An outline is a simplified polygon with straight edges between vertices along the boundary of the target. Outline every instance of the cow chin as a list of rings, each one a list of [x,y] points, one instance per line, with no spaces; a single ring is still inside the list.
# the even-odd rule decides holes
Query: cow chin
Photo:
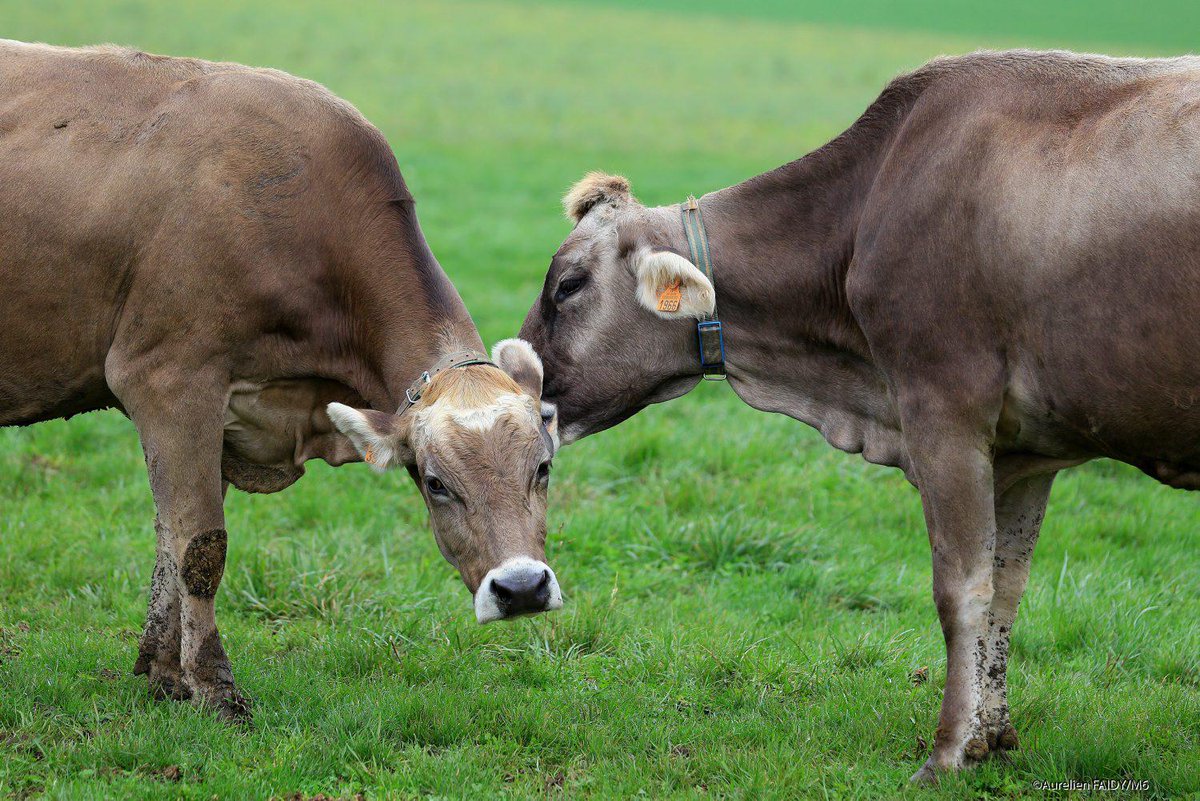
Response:
[[[507,561],[487,573],[473,597],[477,620],[480,624],[561,609],[563,604],[561,591],[553,570],[543,562],[526,557],[517,557]]]
[[[646,404],[639,404],[617,411],[614,416],[610,407],[596,414],[587,416],[564,424],[560,416],[559,427],[559,437],[562,445],[565,446],[586,437],[602,432],[623,422],[646,408]]]

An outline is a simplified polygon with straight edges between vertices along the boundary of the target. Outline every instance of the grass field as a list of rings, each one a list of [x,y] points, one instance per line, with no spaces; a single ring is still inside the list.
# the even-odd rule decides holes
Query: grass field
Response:
[[[1010,681],[1022,748],[1007,764],[990,763],[928,791],[905,785],[931,743],[946,663],[930,592],[930,559],[917,496],[898,474],[833,451],[801,424],[741,407],[725,386],[708,386],[560,453],[553,482],[549,554],[568,599],[561,614],[479,628],[464,587],[436,550],[419,497],[406,476],[315,465],[299,485],[275,496],[229,496],[230,553],[217,616],[241,686],[257,703],[253,729],[229,728],[187,706],[154,703],[131,672],[153,560],[152,504],[133,427],[115,412],[0,433],[0,797],[98,798],[433,797],[1036,797],[1035,780],[1149,779],[1148,797],[1198,797],[1200,782],[1200,505],[1120,465],[1099,462],[1064,474],[1057,485],[1014,640]],[[387,134],[418,202],[425,232],[489,342],[514,333],[567,229],[557,198],[587,168],[626,173],[643,201],[663,204],[726,185],[799,156],[845,128],[892,75],[938,54],[1023,44],[1160,55],[1200,48],[1200,6],[1192,2],[1008,3],[1005,14],[971,3],[755,3],[667,2],[656,12],[636,3],[298,3],[0,2],[0,36],[65,44],[113,41],[156,51],[275,66],[322,82],[354,103]]]

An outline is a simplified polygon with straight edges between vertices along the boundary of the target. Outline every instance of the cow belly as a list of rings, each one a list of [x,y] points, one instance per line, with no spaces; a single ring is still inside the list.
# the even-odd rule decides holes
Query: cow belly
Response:
[[[5,313],[0,319],[0,425],[25,425],[120,405],[109,389],[104,376],[103,356],[94,354],[77,331],[64,324],[60,330],[52,330],[55,323],[47,319],[7,313],[12,309],[3,309]]]
[[[51,420],[70,417],[77,414],[120,406],[117,400],[102,381],[96,382],[89,376],[74,382],[51,380],[44,383],[34,383],[29,381],[11,382],[0,376],[0,426],[21,426]]]
[[[1036,376],[1017,370],[1005,404],[1000,427],[1009,448],[1057,457],[1102,456],[1129,463],[1170,486],[1200,490],[1200,375],[1190,387],[1151,353],[1146,353],[1136,368],[1111,359],[1104,370],[1079,370],[1056,369]]]
[[[105,381],[104,367],[116,316],[121,306],[123,265],[127,260],[122,249],[94,242],[89,231],[70,233],[68,222],[78,221],[81,211],[67,204],[55,209],[55,196],[45,191],[45,183],[22,180],[11,162],[29,163],[34,157],[9,152],[0,140],[0,425],[27,424],[117,405]],[[73,187],[85,196],[87,187]]]
[[[1155,461],[1137,466],[1149,475],[1163,483],[1174,488],[1189,490],[1200,490],[1200,463],[1188,464],[1174,464],[1162,461]]]
[[[73,415],[117,404],[105,381],[104,366],[106,347],[100,327],[94,323],[95,314],[68,287],[56,288],[42,295],[20,292],[22,280],[11,275],[0,251],[0,278],[7,286],[0,294],[0,425],[26,424]]]

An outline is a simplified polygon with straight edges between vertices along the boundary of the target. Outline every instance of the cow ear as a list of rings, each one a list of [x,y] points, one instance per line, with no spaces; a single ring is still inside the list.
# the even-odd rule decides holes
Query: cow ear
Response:
[[[699,318],[712,313],[715,307],[715,290],[708,278],[689,260],[671,251],[658,251],[642,250],[634,258],[634,268],[637,280],[637,297],[640,304],[663,319]]]
[[[566,216],[576,224],[592,209],[603,202],[617,205],[633,201],[629,180],[621,176],[610,175],[599,172],[590,172],[570,189],[563,199],[563,206]]]
[[[398,465],[410,465],[416,460],[408,443],[409,427],[409,417],[371,410],[360,410],[338,403],[330,403],[327,407],[327,413],[335,428],[348,439],[363,459],[379,471]]]
[[[499,341],[493,348],[492,360],[518,384],[524,392],[540,402],[544,375],[542,362],[530,344],[524,340],[516,338]]]
[[[552,451],[557,451],[559,445],[556,408],[552,403],[541,402],[541,398],[544,375],[542,362],[534,349],[527,341],[517,338],[499,341],[493,348],[492,360],[503,370],[510,375],[519,386],[539,403],[541,421],[553,444]]]

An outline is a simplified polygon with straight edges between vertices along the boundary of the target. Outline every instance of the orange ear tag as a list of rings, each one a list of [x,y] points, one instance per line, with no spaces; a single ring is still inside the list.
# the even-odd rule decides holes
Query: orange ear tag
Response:
[[[375,459],[372,448],[368,445],[366,451],[364,455],[364,460],[369,464],[375,464]]]
[[[680,280],[676,279],[674,282],[663,287],[658,296],[657,305],[657,310],[661,312],[673,312],[678,311],[681,299],[680,284]]]

